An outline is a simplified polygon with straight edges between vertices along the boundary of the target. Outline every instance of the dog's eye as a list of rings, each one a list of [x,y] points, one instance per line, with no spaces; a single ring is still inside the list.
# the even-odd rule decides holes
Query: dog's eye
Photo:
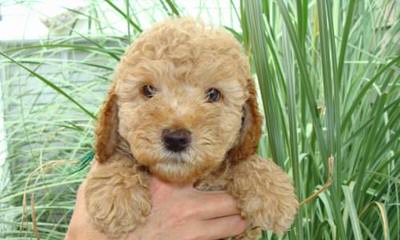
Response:
[[[220,100],[221,96],[221,94],[219,90],[215,88],[211,88],[207,90],[206,94],[207,102],[215,102]]]
[[[155,94],[156,92],[156,88],[150,85],[144,85],[142,89],[142,92],[144,96],[148,98],[152,98]]]

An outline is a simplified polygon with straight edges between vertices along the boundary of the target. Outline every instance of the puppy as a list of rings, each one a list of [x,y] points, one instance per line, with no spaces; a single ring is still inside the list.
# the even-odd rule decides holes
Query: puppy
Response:
[[[95,145],[96,159],[100,164],[87,178],[86,201],[87,209],[95,226],[111,238],[120,239],[145,221],[151,210],[148,188],[149,175],[154,175],[166,181],[181,183],[194,182],[197,189],[204,190],[226,190],[236,198],[242,215],[249,223],[248,229],[239,238],[244,239],[257,239],[262,229],[269,229],[280,234],[289,227],[293,220],[298,205],[289,177],[271,161],[265,160],[256,155],[256,149],[260,136],[262,120],[257,108],[255,88],[250,73],[248,61],[240,45],[231,34],[224,30],[208,27],[189,18],[168,19],[157,24],[141,34],[127,50],[116,68],[110,89],[98,117]]]

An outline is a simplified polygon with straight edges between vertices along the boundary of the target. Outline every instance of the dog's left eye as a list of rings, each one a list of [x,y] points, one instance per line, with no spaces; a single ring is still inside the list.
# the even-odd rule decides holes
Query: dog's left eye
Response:
[[[151,85],[144,85],[142,89],[142,92],[144,96],[148,98],[152,98],[155,94],[156,92],[156,88]]]
[[[220,100],[221,96],[221,94],[219,90],[215,88],[211,88],[207,90],[206,94],[207,102],[215,102]]]

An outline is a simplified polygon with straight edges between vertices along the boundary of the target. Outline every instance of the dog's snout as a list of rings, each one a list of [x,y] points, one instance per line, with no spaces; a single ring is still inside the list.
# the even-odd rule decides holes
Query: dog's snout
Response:
[[[178,152],[182,151],[188,147],[191,141],[191,132],[185,129],[164,129],[162,132],[162,139],[164,144],[167,149],[174,152]]]

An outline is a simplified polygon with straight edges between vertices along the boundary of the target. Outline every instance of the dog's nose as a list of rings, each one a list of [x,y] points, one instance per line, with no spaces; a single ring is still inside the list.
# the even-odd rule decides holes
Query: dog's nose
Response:
[[[162,136],[163,142],[166,148],[171,151],[175,152],[179,152],[184,150],[184,149],[188,147],[191,141],[191,132],[185,129],[164,129],[162,132]]]

